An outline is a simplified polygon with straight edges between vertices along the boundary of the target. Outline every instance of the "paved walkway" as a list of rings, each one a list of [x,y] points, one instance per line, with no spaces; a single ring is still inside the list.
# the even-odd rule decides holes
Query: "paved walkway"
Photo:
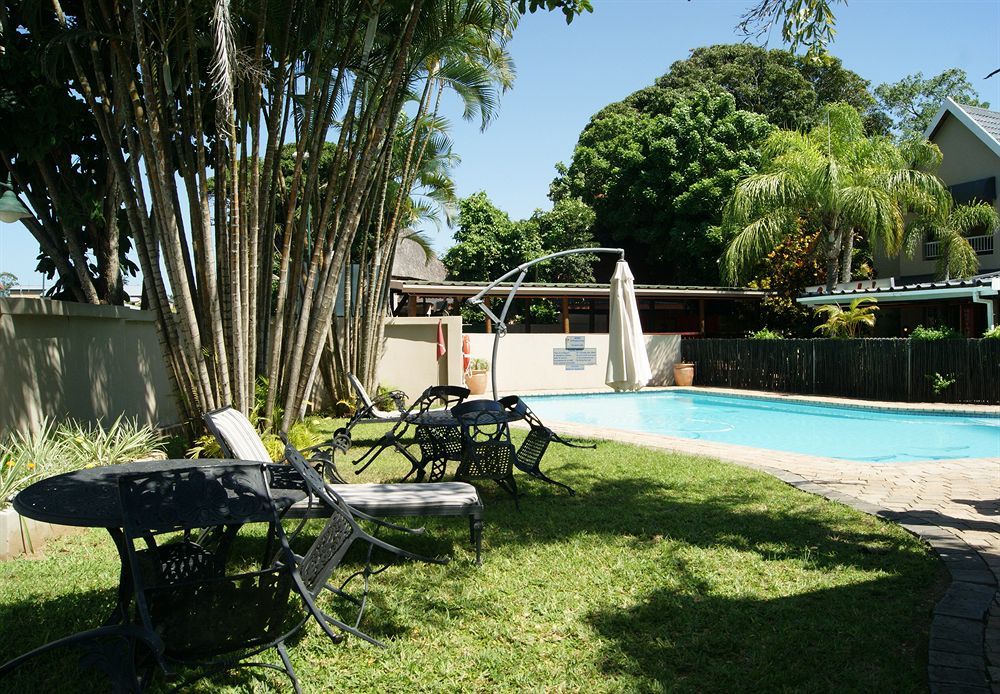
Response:
[[[997,458],[886,464],[859,463],[731,445],[547,421],[552,428],[567,435],[610,439],[652,447],[718,458],[771,474],[802,490],[829,498],[864,512],[892,520],[928,542],[942,558],[951,575],[952,583],[936,608],[931,628],[928,676],[932,692],[1000,693],[1000,469],[1000,439]]]

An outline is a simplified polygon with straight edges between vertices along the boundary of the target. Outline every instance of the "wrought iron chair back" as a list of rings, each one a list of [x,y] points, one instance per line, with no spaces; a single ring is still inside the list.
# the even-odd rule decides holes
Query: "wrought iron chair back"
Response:
[[[542,458],[552,442],[574,448],[583,448],[596,449],[596,444],[578,444],[564,439],[543,424],[539,417],[533,412],[524,400],[515,395],[502,397],[498,402],[507,410],[515,414],[528,423],[530,430],[518,449],[515,465],[518,469],[542,481],[564,488],[571,496],[577,493],[572,488],[547,476],[540,468]]]
[[[496,481],[500,487],[512,495],[519,507],[517,486],[513,474],[516,454],[502,406],[497,401],[483,400],[468,401],[453,409],[453,413],[459,421],[462,444],[461,459],[456,474],[456,480],[469,480],[486,479]]]
[[[260,435],[250,421],[240,411],[230,407],[225,407],[204,414],[203,418],[207,427],[216,439],[226,456],[242,460],[271,462],[272,458],[263,443]],[[323,473],[327,478],[336,483],[344,482],[337,469],[334,460],[334,451],[340,447],[335,443],[322,443],[302,450],[307,454],[312,465]]]
[[[358,423],[395,423],[406,413],[406,394],[402,391],[398,390],[372,397],[353,373],[348,373],[347,378],[357,396],[354,412],[345,426],[337,429],[334,433],[333,442],[341,451],[346,452],[352,446],[351,432]]]
[[[374,550],[381,549],[395,557],[446,565],[449,560],[421,556],[387,543],[373,536],[360,527],[357,518],[385,527],[417,534],[423,533],[423,528],[414,530],[389,523],[360,512],[348,505],[308,464],[299,451],[286,442],[285,453],[288,463],[301,475],[307,489],[329,508],[331,515],[321,532],[304,556],[296,556],[302,578],[310,593],[316,598],[325,588],[356,606],[357,614],[352,626],[324,612],[323,617],[329,624],[376,645],[385,647],[383,643],[359,629],[367,604],[370,577],[384,571],[389,565],[375,568],[372,561]],[[353,572],[337,587],[329,583],[332,574],[339,566],[353,543],[360,540],[368,545],[365,563],[362,569]],[[345,589],[356,577],[361,577],[363,585],[360,597],[349,594]]]
[[[419,460],[402,444],[401,439],[413,425],[432,412],[449,410],[465,401],[469,394],[469,389],[460,386],[440,385],[427,388],[411,405],[389,432],[385,433],[373,447],[352,463],[357,467],[356,474],[361,474],[385,449],[394,448],[410,461],[411,467],[404,480],[415,474],[418,481],[424,480],[426,464],[431,463],[430,481],[437,481],[442,476],[447,460],[458,460],[462,440],[457,432],[446,432],[426,431],[430,429],[442,429],[442,427],[416,426],[416,438],[422,454]]]
[[[259,666],[285,671],[298,692],[299,686],[285,647],[286,640],[303,626],[310,616],[314,616],[331,638],[340,639],[324,622],[300,576],[269,491],[263,466],[240,464],[209,464],[196,467],[121,476],[119,484],[126,552],[134,586],[137,617],[144,628],[159,635],[164,644],[159,664],[168,675],[174,674],[174,665],[200,666],[203,670],[183,684],[232,667]],[[228,552],[204,550],[193,554],[171,548],[186,546],[189,531],[223,528],[230,541],[242,526],[263,523],[267,525],[266,546],[256,570],[228,561]],[[243,660],[272,647],[277,647],[283,666]],[[302,597],[306,609],[295,612],[288,598],[293,589]],[[158,540],[171,533],[181,536],[178,542],[161,544]],[[280,549],[280,561],[272,564],[269,559],[276,544]],[[141,541],[148,549],[137,548]]]

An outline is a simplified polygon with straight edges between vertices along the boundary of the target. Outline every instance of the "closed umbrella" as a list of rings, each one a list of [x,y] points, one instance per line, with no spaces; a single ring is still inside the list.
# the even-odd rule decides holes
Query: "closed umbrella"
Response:
[[[606,377],[606,384],[617,391],[637,391],[648,383],[652,376],[644,341],[634,289],[634,278],[626,261],[618,260],[610,285],[609,348]]]

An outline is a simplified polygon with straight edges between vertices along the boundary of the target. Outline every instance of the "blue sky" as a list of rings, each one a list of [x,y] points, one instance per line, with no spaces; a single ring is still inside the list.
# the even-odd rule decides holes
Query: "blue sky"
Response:
[[[578,135],[591,116],[602,107],[648,85],[696,46],[739,41],[734,28],[750,0],[594,0],[595,11],[566,25],[560,13],[540,13],[524,17],[510,46],[518,74],[514,88],[502,97],[499,116],[484,134],[475,123],[462,122],[458,101],[446,104],[455,122],[451,133],[462,161],[454,173],[459,194],[465,196],[482,189],[514,218],[524,218],[537,208],[549,208],[547,194],[557,161],[569,162]],[[982,97],[1000,109],[1000,75],[984,82],[983,77],[1000,65],[1000,2],[996,0],[854,0],[847,6],[838,6],[838,35],[830,51],[875,86],[921,70],[927,77],[952,66],[965,69]],[[0,270],[16,273],[22,286],[41,286],[41,276],[33,272],[38,246],[21,224],[0,226]],[[428,230],[440,251],[451,244],[451,230]],[[770,45],[778,48],[777,34]]]

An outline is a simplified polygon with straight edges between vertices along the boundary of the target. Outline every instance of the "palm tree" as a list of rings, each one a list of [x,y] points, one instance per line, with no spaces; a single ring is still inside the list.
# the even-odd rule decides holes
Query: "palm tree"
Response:
[[[918,217],[907,229],[907,252],[912,255],[926,239],[937,241],[939,245],[939,254],[937,258],[936,273],[938,279],[966,278],[976,274],[979,269],[978,256],[966,237],[975,232],[985,230],[990,234],[1000,223],[1000,216],[991,204],[982,202],[960,205],[948,205],[941,208],[934,215]]]
[[[828,106],[825,123],[807,134],[780,130],[765,141],[762,170],[741,180],[724,211],[724,225],[736,231],[722,258],[723,278],[736,283],[744,282],[761,259],[797,228],[800,219],[806,219],[822,229],[820,249],[825,260],[828,290],[838,281],[851,280],[854,235],[860,233],[893,256],[904,246],[904,213],[932,214],[946,203],[947,192],[938,178],[926,170],[940,162],[940,150],[928,142],[913,142],[898,146],[886,137],[865,138],[860,114],[851,106],[840,103]]]
[[[827,320],[814,328],[814,332],[820,332],[831,338],[855,338],[861,326],[873,327],[876,319],[875,313],[878,309],[875,299],[863,298],[858,298],[851,301],[849,307],[845,310],[838,304],[821,305],[814,309],[817,314],[827,314]]]

